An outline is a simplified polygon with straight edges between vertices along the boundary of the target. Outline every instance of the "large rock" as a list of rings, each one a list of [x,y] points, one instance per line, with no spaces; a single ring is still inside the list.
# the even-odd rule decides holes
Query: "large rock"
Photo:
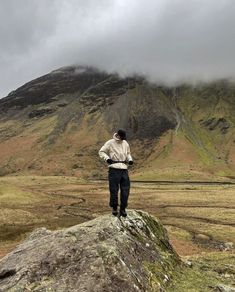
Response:
[[[116,291],[161,291],[170,279],[174,269],[180,262],[179,258],[169,243],[166,231],[159,221],[147,213],[140,211],[129,210],[127,218],[120,218],[109,215],[105,215],[84,223],[60,231],[50,231],[43,228],[37,230],[30,235],[28,239],[0,261],[0,291],[81,291]]]

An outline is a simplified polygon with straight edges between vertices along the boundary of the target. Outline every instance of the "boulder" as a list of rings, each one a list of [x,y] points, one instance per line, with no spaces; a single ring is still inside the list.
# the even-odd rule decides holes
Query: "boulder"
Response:
[[[44,228],[36,230],[19,246],[0,261],[0,291],[71,291],[94,291],[98,292],[113,291],[162,291],[170,280],[176,266],[181,263],[179,258],[169,242],[166,230],[156,218],[145,212],[134,210],[128,210],[128,217],[115,217],[110,214],[101,216],[90,221],[62,230],[50,231]]]

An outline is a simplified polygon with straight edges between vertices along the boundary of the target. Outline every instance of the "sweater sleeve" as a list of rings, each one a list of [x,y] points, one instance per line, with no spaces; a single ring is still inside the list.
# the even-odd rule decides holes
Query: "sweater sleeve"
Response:
[[[133,159],[131,155],[130,148],[129,144],[127,144],[127,158],[128,162],[131,161],[133,161]]]
[[[106,160],[109,159],[109,148],[110,144],[108,140],[101,148],[99,151],[99,154],[100,158],[104,160],[104,161],[108,161]]]

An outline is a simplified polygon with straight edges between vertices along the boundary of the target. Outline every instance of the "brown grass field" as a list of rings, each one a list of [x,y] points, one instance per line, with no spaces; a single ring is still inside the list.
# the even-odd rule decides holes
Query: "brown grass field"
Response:
[[[102,214],[109,213],[110,209],[108,205],[109,197],[108,185],[106,181],[83,181],[73,177],[56,176],[52,177],[34,176],[10,176],[0,178],[0,251],[1,257],[27,236],[33,229],[44,226],[51,229],[57,229],[80,223],[94,218]],[[189,255],[205,251],[222,249],[223,242],[235,242],[235,185],[231,184],[169,183],[148,183],[132,182],[131,191],[129,199],[129,208],[144,210],[159,218],[167,229],[172,243],[178,252],[182,255]]]
[[[166,183],[162,182],[150,183],[132,182],[128,208],[144,210],[159,218],[168,231],[171,242],[178,253],[184,258],[201,256],[207,256],[215,253],[223,259],[230,254],[234,260],[235,256],[232,250],[226,252],[226,243],[231,242],[235,245],[235,184],[177,183]],[[81,223],[94,218],[102,214],[111,213],[108,205],[109,197],[108,185],[107,181],[84,181],[75,177],[57,176],[9,176],[0,178],[0,258],[16,247],[34,228],[45,227],[51,229],[58,229]]]

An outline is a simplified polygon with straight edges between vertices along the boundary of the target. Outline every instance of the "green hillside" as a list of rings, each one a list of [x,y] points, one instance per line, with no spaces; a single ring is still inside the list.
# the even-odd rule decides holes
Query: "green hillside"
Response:
[[[235,177],[235,120],[234,116],[235,108],[235,84],[224,80],[206,84],[190,85],[183,85],[175,87],[169,87],[151,84],[141,77],[131,77],[122,79],[115,75],[109,75],[96,69],[87,67],[65,67],[29,82],[0,100],[0,174],[74,175],[80,177],[101,178],[106,176],[107,168],[100,160],[98,156],[98,151],[105,141],[111,138],[116,128],[125,128],[128,134],[128,138],[135,161],[135,165],[131,172],[133,179],[150,180],[162,179],[171,180],[204,180],[227,179]]]

